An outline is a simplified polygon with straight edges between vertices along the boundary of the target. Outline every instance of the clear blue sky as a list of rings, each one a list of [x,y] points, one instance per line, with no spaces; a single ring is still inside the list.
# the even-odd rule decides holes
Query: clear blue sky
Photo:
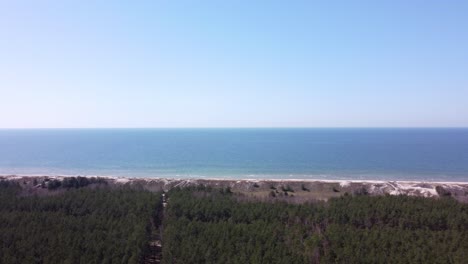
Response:
[[[27,1],[15,0],[0,2],[0,127],[314,127],[409,127],[468,126],[468,1],[397,1],[102,1]]]

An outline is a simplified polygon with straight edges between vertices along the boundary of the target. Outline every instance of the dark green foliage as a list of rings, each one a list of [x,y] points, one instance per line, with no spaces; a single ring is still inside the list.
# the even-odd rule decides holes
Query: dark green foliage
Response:
[[[303,183],[301,186],[302,191],[305,191],[310,192],[310,190],[308,188],[307,189]]]
[[[255,183],[254,182],[253,187],[258,188],[259,188],[259,187],[258,183]]]
[[[58,180],[54,179],[49,181],[48,181],[46,185],[49,190],[53,190],[59,188],[62,184],[62,182]]]
[[[446,190],[441,186],[436,186],[436,188],[435,188],[437,192],[440,196],[451,196],[451,192]]]
[[[107,183],[104,179],[98,178],[91,178],[83,177],[77,176],[79,177],[67,177],[63,179],[62,186],[65,188],[77,188],[84,187],[90,184],[96,184],[94,183],[101,184],[107,184]]]
[[[367,189],[365,187],[361,187],[359,188],[355,190],[354,190],[353,194],[354,192],[354,195],[367,195],[369,194]]]
[[[227,188],[220,188],[220,192],[221,194],[225,194],[227,195],[232,194],[231,188],[229,187],[225,187]],[[199,190],[201,189],[196,189]]]
[[[468,205],[459,203],[449,197],[435,199],[401,196],[385,196],[373,197],[366,195],[353,196],[349,195],[333,199],[326,203],[302,204],[298,205],[279,202],[272,198],[270,202],[255,201],[235,194],[228,188],[218,189],[201,186],[183,189],[175,188],[167,194],[169,198],[164,220],[163,263],[465,263],[468,258]],[[160,202],[159,195],[142,190],[100,188],[93,190],[75,187],[86,183],[77,179],[69,182],[69,190],[57,195],[46,197],[22,197],[15,195],[22,189],[19,183],[0,180],[0,263],[141,263],[142,257],[147,253],[150,230],[150,219],[156,217],[155,213]],[[57,184],[52,180],[48,180],[47,187]],[[276,195],[275,190],[270,190],[270,195]]]
[[[239,196],[192,188],[192,189],[175,189],[169,193],[170,201],[166,212],[163,254],[163,262],[168,263],[465,263],[468,258],[468,205],[459,203],[452,199],[434,199],[400,196],[349,196],[333,199],[326,203],[296,205],[279,202],[270,203],[255,201],[246,201]]]
[[[19,192],[21,189],[21,185],[20,187],[19,183],[11,181],[0,180],[0,198],[1,200],[3,197],[14,196],[15,196],[17,192]],[[2,201],[0,200],[0,204]]]
[[[141,190],[99,188],[94,190],[86,189],[71,190],[59,195],[43,197],[20,197],[15,194],[19,190],[15,184],[0,182],[0,263],[138,263],[147,250],[150,228],[150,221],[159,202],[159,195]]]

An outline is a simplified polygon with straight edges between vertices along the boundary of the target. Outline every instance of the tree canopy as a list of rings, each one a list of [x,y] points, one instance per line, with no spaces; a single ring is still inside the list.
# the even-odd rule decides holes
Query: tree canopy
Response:
[[[468,205],[459,203],[449,198],[441,199],[433,199],[403,196],[345,196],[333,199],[326,203],[290,204],[283,202],[274,202],[246,201],[232,194],[211,189],[193,188],[189,189],[174,189],[169,194],[170,200],[165,217],[163,257],[164,263],[465,263],[468,258]]]
[[[0,263],[139,263],[146,252],[149,236],[150,221],[159,203],[159,194],[125,188],[72,189],[62,194],[57,194],[52,196],[40,197],[33,196],[23,197],[16,195],[19,188],[17,184],[5,181],[0,183]]]

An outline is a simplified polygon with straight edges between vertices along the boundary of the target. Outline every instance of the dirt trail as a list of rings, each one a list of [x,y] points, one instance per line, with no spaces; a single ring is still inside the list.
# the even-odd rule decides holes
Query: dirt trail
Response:
[[[156,219],[152,219],[152,231],[151,238],[149,244],[150,250],[150,254],[147,255],[142,263],[148,264],[157,263],[161,263],[162,259],[162,240],[163,226],[162,222],[164,215],[164,210],[166,205],[167,205],[165,196],[163,193],[162,198],[162,206],[158,206]]]
[[[151,252],[145,259],[143,263],[161,263],[162,255],[162,244],[158,232],[156,232],[152,235],[150,243],[150,252]]]

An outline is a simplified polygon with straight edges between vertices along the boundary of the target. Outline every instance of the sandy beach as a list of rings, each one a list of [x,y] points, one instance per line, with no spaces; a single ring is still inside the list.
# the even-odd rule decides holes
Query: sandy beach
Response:
[[[233,191],[249,197],[254,197],[264,199],[274,197],[296,202],[303,202],[315,200],[325,200],[343,195],[404,195],[424,197],[433,197],[450,196],[461,202],[468,202],[468,182],[446,182],[412,181],[352,180],[295,179],[229,179],[213,178],[209,179],[179,178],[142,178],[99,176],[75,176],[90,179],[97,179],[102,183],[112,186],[128,186],[146,189],[152,191],[167,191],[172,188],[204,185],[219,188],[229,188]],[[47,187],[50,182],[55,181],[62,182],[66,179],[70,179],[74,176],[42,176],[20,175],[2,175],[0,179],[19,182],[25,193],[40,194],[51,192]]]

